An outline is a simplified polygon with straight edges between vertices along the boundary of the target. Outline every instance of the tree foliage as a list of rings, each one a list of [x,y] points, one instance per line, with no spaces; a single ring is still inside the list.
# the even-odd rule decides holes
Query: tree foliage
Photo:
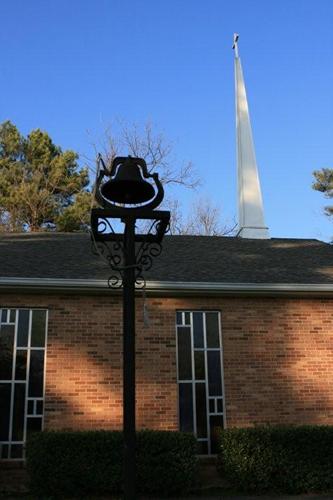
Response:
[[[313,189],[323,193],[326,198],[333,198],[333,169],[327,168],[323,168],[323,169],[315,171],[313,173],[315,180],[312,185]],[[325,211],[326,215],[331,216],[333,215],[333,206],[326,206]]]
[[[89,180],[87,168],[79,169],[78,156],[74,151],[63,151],[53,143],[48,134],[38,129],[34,130],[26,137],[22,136],[15,125],[8,121],[0,124],[0,231],[41,231],[46,230],[75,231],[89,228],[92,195],[88,188]],[[102,154],[106,165],[110,166],[115,157],[129,155],[144,158],[150,172],[157,171],[164,186],[168,186],[164,206],[171,211],[171,234],[232,235],[235,225],[223,224],[219,207],[214,206],[209,199],[201,199],[194,202],[186,218],[178,198],[182,196],[181,188],[195,190],[201,183],[191,162],[178,163],[174,157],[172,144],[148,122],[143,127],[123,123],[114,130],[107,127],[103,139],[96,150],[102,149]]]
[[[87,217],[90,205],[90,194],[87,190],[89,181],[87,169],[80,169],[78,163],[78,155],[72,150],[63,151],[53,143],[48,134],[38,129],[34,130],[26,137],[22,136],[15,125],[8,120],[0,125],[0,225],[3,231],[41,231],[49,228],[66,231],[79,230],[88,222]]]

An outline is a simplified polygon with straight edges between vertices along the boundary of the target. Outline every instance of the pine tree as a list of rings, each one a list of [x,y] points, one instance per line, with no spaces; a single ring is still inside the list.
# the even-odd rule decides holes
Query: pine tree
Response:
[[[34,130],[26,137],[22,136],[15,125],[7,121],[0,125],[0,228],[4,231],[41,231],[49,229],[67,231],[81,230],[88,226],[91,196],[88,190],[89,179],[87,169],[80,169],[78,163],[78,154],[70,150],[64,151],[54,144],[47,133],[38,129]]]
[[[324,193],[326,198],[333,198],[333,169],[327,168],[323,168],[323,169],[312,172],[315,178],[315,182],[312,185],[313,189]],[[333,215],[333,206],[326,206],[325,211],[326,215],[331,216]]]

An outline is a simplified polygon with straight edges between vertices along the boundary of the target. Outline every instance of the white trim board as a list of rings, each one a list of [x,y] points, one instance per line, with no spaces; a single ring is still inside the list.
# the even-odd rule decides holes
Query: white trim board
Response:
[[[279,283],[235,283],[213,282],[185,282],[147,281],[146,286],[146,294],[151,295],[178,296],[187,295],[195,295],[199,296],[206,295],[231,295],[235,296],[244,295],[277,296],[308,296],[333,297],[333,284]],[[107,284],[107,275],[105,280],[73,279],[39,278],[0,278],[0,292],[17,292],[34,293],[47,291],[51,293],[88,293],[110,294],[121,293],[121,289],[114,288],[109,288]],[[137,293],[142,293],[139,288]]]

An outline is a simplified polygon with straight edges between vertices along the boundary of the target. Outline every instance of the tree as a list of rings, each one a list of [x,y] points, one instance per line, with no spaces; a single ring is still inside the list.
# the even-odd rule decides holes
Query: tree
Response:
[[[318,191],[324,193],[326,198],[333,198],[333,169],[327,168],[323,168],[323,169],[315,171],[313,173],[315,180],[312,185],[313,189]],[[333,206],[326,206],[325,211],[326,215],[331,216],[333,215]]]
[[[2,230],[13,231],[39,231],[49,229],[53,229],[66,231],[82,229],[83,225],[89,222],[88,218],[91,196],[87,189],[89,183],[88,170],[79,168],[77,153],[69,150],[63,152],[60,147],[55,145],[47,133],[38,129],[34,130],[25,138],[19,132],[16,126],[9,121],[0,124],[0,223]]]
[[[85,230],[89,228],[92,195],[88,188],[89,180],[87,168],[80,169],[78,163],[78,154],[72,151],[62,151],[60,147],[54,145],[48,134],[38,129],[32,131],[25,139],[11,122],[7,121],[0,125],[0,231],[39,231],[46,230],[69,231]],[[131,155],[144,158],[150,172],[157,171],[163,184],[169,187],[163,207],[171,209],[171,234],[189,234],[222,235],[231,234],[235,227],[222,224],[219,208],[212,205],[209,200],[200,200],[194,203],[188,217],[184,217],[179,200],[180,190],[184,188],[194,190],[199,186],[200,181],[191,162],[178,163],[172,155],[173,145],[165,139],[164,135],[153,130],[152,124],[148,122],[143,127],[121,123],[114,133],[110,127],[106,129],[102,143],[98,148],[94,145],[96,153],[101,147],[104,161],[109,168],[115,156]]]
[[[146,162],[150,174],[156,170],[163,185],[178,186],[184,187],[190,189],[196,189],[200,184],[200,180],[191,161],[183,162],[179,164],[173,156],[173,144],[167,140],[163,133],[154,131],[152,124],[148,121],[141,127],[134,123],[130,124],[123,121],[118,121],[112,126],[106,127],[102,138],[98,143],[98,147],[94,141],[93,146],[96,153],[101,149],[102,156],[106,165],[110,165],[116,156],[130,156],[143,158]]]
[[[129,154],[135,157],[145,158],[149,172],[157,171],[163,185],[169,187],[168,191],[174,191],[180,188],[186,188],[194,191],[200,186],[201,182],[191,161],[178,163],[173,156],[173,146],[162,133],[156,132],[150,122],[145,123],[141,128],[136,124],[132,124],[122,121],[105,128],[104,136],[98,147],[93,143],[96,153],[100,148],[106,165],[110,165],[115,157]],[[185,218],[178,196],[169,192],[166,196],[163,206],[171,211],[170,234],[213,235],[231,235],[237,225],[222,224],[220,209],[212,204],[209,199],[200,199],[193,203],[189,216]],[[145,224],[140,229],[145,230]]]
[[[193,202],[188,216],[184,217],[178,200],[174,200],[170,203],[169,208],[171,212],[170,231],[173,234],[215,236],[228,236],[234,234],[237,224],[235,223],[232,224],[222,223],[221,212],[220,208],[212,203],[208,198],[199,198]]]

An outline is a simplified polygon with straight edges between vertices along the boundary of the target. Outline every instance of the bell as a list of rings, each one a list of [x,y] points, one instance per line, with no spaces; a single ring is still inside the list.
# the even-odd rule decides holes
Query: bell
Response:
[[[108,201],[121,204],[141,204],[153,198],[156,192],[150,183],[143,179],[141,171],[138,165],[129,158],[125,162],[120,165],[114,178],[103,184],[100,191],[103,197]]]

